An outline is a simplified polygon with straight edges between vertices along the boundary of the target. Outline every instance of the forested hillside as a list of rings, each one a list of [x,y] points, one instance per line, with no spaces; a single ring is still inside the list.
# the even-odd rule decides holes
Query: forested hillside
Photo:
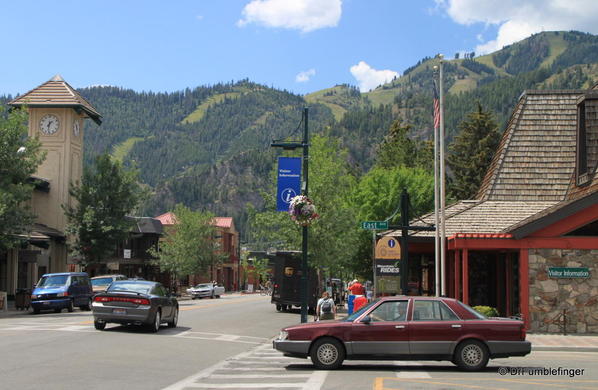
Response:
[[[85,138],[85,164],[89,163],[99,153],[108,152],[126,164],[139,168],[141,181],[147,185],[152,195],[145,205],[144,214],[154,216],[172,209],[177,202],[195,209],[210,210],[218,215],[234,217],[239,228],[244,229],[246,216],[245,203],[251,203],[259,210],[265,203],[259,193],[272,183],[270,176],[279,151],[269,147],[271,140],[290,136],[299,140],[302,107],[310,106],[310,131],[340,138],[342,147],[346,147],[353,174],[360,175],[368,171],[373,163],[378,146],[396,119],[409,128],[412,139],[429,140],[432,130],[432,91],[433,67],[439,63],[438,58],[426,57],[405,71],[402,76],[368,93],[362,93],[351,85],[340,85],[302,96],[268,87],[245,80],[202,87],[171,93],[138,92],[116,87],[92,87],[78,90],[103,115],[103,124],[99,127],[87,120]],[[494,114],[502,130],[521,93],[527,89],[556,89],[587,88],[598,82],[598,36],[576,32],[545,32],[509,46],[492,54],[476,57],[475,53],[447,58],[444,63],[445,119],[448,142],[454,137],[459,124],[478,103]],[[1,103],[9,97],[0,97]]]

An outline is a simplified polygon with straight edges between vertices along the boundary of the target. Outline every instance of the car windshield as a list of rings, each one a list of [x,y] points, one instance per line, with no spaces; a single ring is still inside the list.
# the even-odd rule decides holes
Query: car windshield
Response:
[[[469,306],[459,301],[457,301],[463,308],[473,315],[478,319],[487,319],[487,317],[480,313],[475,310]]]
[[[119,291],[128,292],[133,292],[145,294],[149,292],[153,285],[145,283],[125,282],[115,282],[110,285],[107,291],[110,292],[121,292]]]
[[[37,285],[37,287],[54,287],[63,286],[65,285],[68,278],[68,275],[57,275],[53,276],[45,276],[41,278]]]
[[[199,284],[194,287],[196,288],[209,288],[212,286],[209,284]]]
[[[107,285],[113,282],[111,277],[105,277],[107,278],[102,278],[92,279],[91,282],[93,286],[100,286]]]
[[[379,299],[376,299],[371,302],[352,314],[347,317],[344,321],[347,322],[351,322],[353,321],[379,301]]]

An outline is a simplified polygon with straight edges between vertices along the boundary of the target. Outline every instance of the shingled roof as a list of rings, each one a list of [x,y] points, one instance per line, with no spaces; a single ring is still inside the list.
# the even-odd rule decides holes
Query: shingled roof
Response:
[[[89,102],[85,99],[60,76],[58,74],[48,81],[9,102],[9,105],[17,107],[25,105],[32,107],[71,107],[77,110],[81,110],[90,118],[99,125],[101,124],[101,116]]]
[[[515,108],[475,200],[462,200],[446,208],[445,233],[447,237],[460,234],[494,235],[498,238],[514,237],[521,238],[548,223],[554,223],[557,219],[571,214],[598,198],[598,176],[588,185],[582,188],[576,186],[575,176],[577,120],[577,104],[579,97],[588,91],[580,90],[554,90],[550,91],[527,91],[522,94]],[[412,225],[433,225],[435,217],[432,213],[411,221]],[[434,235],[434,231],[413,232],[412,237],[431,239]],[[385,235],[399,236],[401,231],[388,231]]]
[[[526,91],[519,100],[502,138],[498,151],[494,157],[476,198],[482,200],[505,201],[559,201],[565,199],[575,167],[576,129],[576,100],[585,91],[577,90],[559,90],[555,91]]]

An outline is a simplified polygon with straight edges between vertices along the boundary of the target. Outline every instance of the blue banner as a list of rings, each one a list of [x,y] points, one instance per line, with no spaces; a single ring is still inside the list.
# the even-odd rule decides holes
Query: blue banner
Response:
[[[278,162],[278,175],[277,198],[277,211],[288,211],[291,199],[300,194],[301,182],[301,158],[295,157],[279,157]]]

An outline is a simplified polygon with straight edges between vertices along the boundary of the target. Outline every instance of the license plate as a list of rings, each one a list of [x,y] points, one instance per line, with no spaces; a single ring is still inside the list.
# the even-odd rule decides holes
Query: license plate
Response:
[[[117,314],[121,315],[126,314],[126,310],[124,309],[113,309],[113,314]]]

